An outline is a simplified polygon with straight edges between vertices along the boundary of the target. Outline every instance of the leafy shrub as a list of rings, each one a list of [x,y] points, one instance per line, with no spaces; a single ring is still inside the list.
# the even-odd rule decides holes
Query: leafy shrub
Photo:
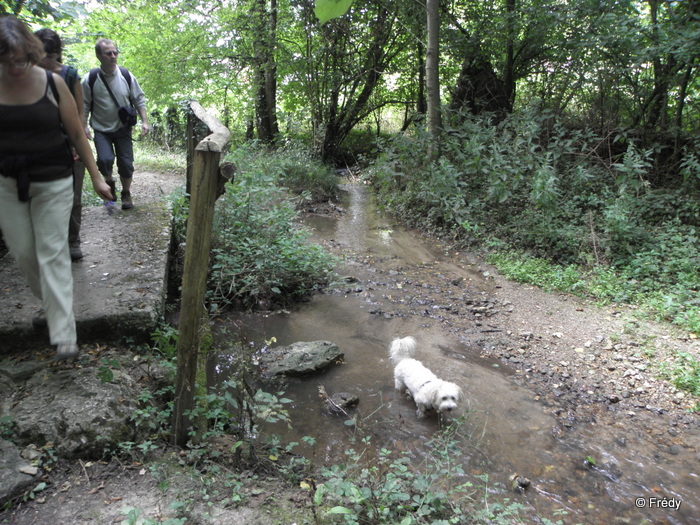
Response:
[[[209,282],[210,300],[217,308],[229,304],[248,309],[289,304],[329,284],[332,278],[335,260],[319,246],[308,243],[308,231],[296,224],[295,201],[277,186],[279,173],[270,164],[254,162],[250,164],[237,160],[238,170],[235,183],[227,186],[227,190],[217,203],[212,251],[212,268]]]
[[[682,352],[677,355],[677,362],[673,365],[663,364],[662,369],[663,375],[670,380],[678,389],[686,391],[700,397],[700,360],[688,353]]]
[[[208,301],[213,311],[229,305],[244,309],[267,308],[287,305],[329,285],[334,275],[335,259],[321,247],[308,242],[309,232],[296,223],[298,198],[290,196],[282,184],[285,176],[295,180],[294,186],[301,186],[301,168],[304,158],[302,154],[271,152],[251,142],[234,152],[227,158],[235,163],[237,170],[234,182],[226,185],[226,193],[216,202],[211,253],[211,267],[208,283]],[[331,185],[325,171],[322,177],[320,168],[312,166],[311,175],[304,179],[310,191],[303,190],[303,198],[328,194],[337,190],[337,179],[333,176]],[[171,199],[176,237],[180,242],[184,241],[188,204],[185,193],[176,192]]]
[[[700,244],[696,230],[700,220],[700,180],[696,175],[697,155],[690,151],[684,157],[681,177],[675,186],[653,187],[650,181],[654,168],[653,149],[641,150],[625,136],[598,137],[589,131],[571,128],[546,115],[526,111],[512,115],[496,126],[482,117],[468,117],[444,131],[439,158],[431,162],[427,155],[430,137],[423,133],[402,134],[380,143],[381,153],[367,175],[388,209],[410,225],[453,239],[458,245],[486,247],[496,244],[507,253],[501,262],[508,266],[507,272],[546,288],[591,293],[608,300],[623,300],[647,305],[657,311],[658,315],[696,332],[700,323],[694,316],[700,310],[699,283]],[[554,265],[545,272],[532,258],[549,261]],[[523,257],[522,268],[515,268],[513,253]]]
[[[432,437],[426,444],[427,454],[422,461],[416,461],[416,455],[407,451],[397,452],[386,449],[374,450],[368,436],[359,441],[362,450],[349,449],[345,451],[345,460],[320,469],[313,503],[330,522],[356,525],[361,523],[414,525],[423,524],[443,525],[467,523],[521,523],[525,512],[524,507],[506,497],[500,499],[495,495],[506,496],[504,486],[500,484],[489,485],[488,477],[484,475],[474,477],[467,475],[461,461],[454,459],[463,457],[464,450],[474,438],[462,435],[466,426],[463,420],[458,420]],[[553,523],[545,519],[542,523]]]
[[[315,504],[325,509],[328,517],[335,523],[340,522],[348,524],[369,523],[400,523],[408,525],[422,523],[457,523],[465,516],[458,500],[468,501],[473,490],[471,483],[449,481],[464,478],[464,471],[459,462],[441,460],[439,452],[434,454],[426,463],[417,469],[409,453],[398,454],[386,449],[377,450],[376,457],[367,458],[371,450],[369,438],[363,438],[362,445],[367,448],[361,452],[350,449],[345,452],[346,461],[322,469],[321,474],[323,482],[318,485],[315,495]],[[457,441],[448,444],[457,451]]]
[[[313,201],[322,201],[332,199],[337,199],[339,191],[338,180],[333,169],[316,158],[300,145],[290,142],[283,147],[275,150],[264,147],[253,142],[230,154],[237,167],[246,171],[263,173],[277,184],[294,194]]]

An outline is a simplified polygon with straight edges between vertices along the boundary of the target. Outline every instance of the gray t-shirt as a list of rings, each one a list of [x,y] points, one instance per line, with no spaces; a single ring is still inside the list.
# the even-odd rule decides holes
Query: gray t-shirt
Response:
[[[120,107],[132,105],[138,109],[145,108],[145,96],[135,77],[131,74],[131,89],[118,66],[113,73],[109,74],[100,69],[99,73],[91,90],[89,83],[89,74],[82,79],[85,115],[89,117],[89,123],[95,131],[111,133],[119,130],[123,125],[118,116],[118,109],[103,82],[102,77],[108,83]]]

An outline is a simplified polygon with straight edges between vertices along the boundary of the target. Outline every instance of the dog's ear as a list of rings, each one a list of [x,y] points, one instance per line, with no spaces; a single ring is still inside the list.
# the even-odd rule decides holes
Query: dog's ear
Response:
[[[441,387],[442,383],[438,381],[429,383],[424,389],[427,390],[427,397],[431,403],[432,407],[437,408],[440,404],[442,400],[443,393]]]
[[[464,393],[461,387],[458,387],[458,400],[461,404],[462,401],[464,401],[465,397]]]

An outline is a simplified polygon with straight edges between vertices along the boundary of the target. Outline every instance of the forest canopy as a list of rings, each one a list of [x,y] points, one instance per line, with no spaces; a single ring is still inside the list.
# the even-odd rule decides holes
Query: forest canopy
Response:
[[[92,48],[97,37],[106,35],[120,46],[122,64],[134,70],[147,93],[152,107],[164,110],[192,97],[220,112],[233,130],[270,142],[281,136],[309,135],[324,158],[332,158],[351,131],[363,127],[377,132],[407,129],[426,113],[425,59],[428,40],[425,4],[416,1],[384,0],[329,1],[349,10],[344,14],[321,24],[313,0],[107,0],[84,2],[49,2],[45,0],[12,0],[0,8],[0,13],[14,12],[36,26],[50,25],[65,37],[67,58],[85,71],[95,65]],[[438,2],[440,102],[444,118],[459,119],[466,114],[492,113],[497,118],[528,107],[562,116],[577,126],[589,128],[602,135],[623,130],[631,131],[648,145],[659,141],[677,148],[698,134],[698,69],[700,50],[700,1],[614,1],[510,0],[490,1],[462,0]]]

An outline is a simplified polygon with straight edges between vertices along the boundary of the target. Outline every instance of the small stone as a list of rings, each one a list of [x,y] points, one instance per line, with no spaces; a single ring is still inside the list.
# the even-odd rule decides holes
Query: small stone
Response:
[[[21,453],[21,457],[29,461],[34,461],[40,458],[44,454],[34,445],[30,443]]]

